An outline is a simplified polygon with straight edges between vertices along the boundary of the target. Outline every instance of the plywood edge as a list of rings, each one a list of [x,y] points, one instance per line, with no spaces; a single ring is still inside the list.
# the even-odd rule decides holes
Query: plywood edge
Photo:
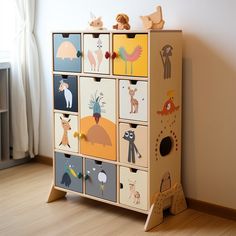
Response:
[[[187,204],[189,208],[209,214],[232,220],[236,220],[236,209],[234,209],[222,206],[207,202],[194,199],[190,198],[186,198]]]

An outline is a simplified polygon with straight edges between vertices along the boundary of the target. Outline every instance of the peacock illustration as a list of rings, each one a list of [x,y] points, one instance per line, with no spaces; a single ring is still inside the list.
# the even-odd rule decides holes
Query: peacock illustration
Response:
[[[130,54],[129,55],[124,47],[120,47],[118,51],[119,53],[120,58],[125,62],[125,74],[129,73],[127,71],[127,62],[130,62],[131,64],[131,76],[133,73],[133,62],[135,62],[141,55],[142,51],[142,47],[140,46],[136,46],[132,53]]]

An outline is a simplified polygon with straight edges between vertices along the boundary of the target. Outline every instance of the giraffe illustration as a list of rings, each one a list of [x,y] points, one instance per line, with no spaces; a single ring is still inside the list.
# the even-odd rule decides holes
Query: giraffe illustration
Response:
[[[130,113],[138,113],[138,108],[139,104],[138,100],[134,98],[134,96],[137,90],[137,88],[133,89],[132,90],[129,86],[128,88],[130,97],[131,97],[130,101],[131,105],[131,109]]]
[[[133,181],[129,180],[129,188],[130,192],[129,199],[131,198],[133,199],[133,203],[136,204],[140,204],[140,194],[137,190],[136,192],[136,188],[135,184],[136,186],[136,181]]]
[[[68,136],[68,130],[71,130],[71,127],[69,122],[72,120],[70,118],[68,121],[64,119],[61,118],[63,117],[60,117],[63,130],[64,130],[61,141],[59,145],[60,147],[60,145],[67,146],[70,148],[70,146]]]

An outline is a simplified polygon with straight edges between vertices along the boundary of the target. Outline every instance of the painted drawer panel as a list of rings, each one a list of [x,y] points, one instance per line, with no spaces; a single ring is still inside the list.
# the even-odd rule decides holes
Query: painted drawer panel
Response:
[[[122,75],[148,77],[148,34],[113,34],[113,51],[119,54],[113,61],[113,75]]]
[[[82,192],[83,190],[82,179],[82,168],[83,170],[82,163],[82,159],[81,157],[73,156],[67,154],[55,152],[55,184],[56,186],[71,190],[78,192]]]
[[[147,128],[148,127],[139,125],[135,126],[131,126],[130,124],[123,123],[120,123],[119,128],[120,154],[120,162],[131,164],[133,164],[144,167],[147,167],[148,156],[147,155],[147,147],[148,141]]]
[[[73,136],[74,132],[78,132],[78,120],[77,116],[73,115],[59,113],[55,113],[55,118],[54,116],[55,122],[55,148],[57,149],[66,150],[64,151],[78,152],[78,139]]]
[[[86,159],[85,165],[86,171],[86,175],[90,176],[89,177],[86,181],[85,187],[86,189],[85,190],[86,194],[94,196],[111,201],[116,202],[117,185],[116,172],[116,166],[112,164],[106,163],[101,161],[97,161],[90,159]]]
[[[147,199],[147,172],[139,170],[135,170],[130,168],[120,166],[120,203],[137,208],[145,210],[147,210],[148,206]]]
[[[76,72],[81,72],[81,36],[80,34],[68,33],[66,34],[57,33],[53,34],[53,67],[54,71]]]
[[[130,84],[132,83],[128,80],[120,80],[119,83],[119,102],[120,100],[119,107],[119,113],[120,111],[119,117],[125,119],[135,120],[142,121],[147,121],[147,108],[148,104],[147,89],[147,82],[143,81],[139,81],[138,80],[136,84]]]
[[[109,34],[99,34],[95,33],[97,34],[84,34],[84,58],[83,56],[84,64],[84,72],[102,74],[109,74],[109,65],[110,67],[109,61],[109,57],[107,60],[105,57],[105,53],[110,51],[109,44]]]
[[[80,149],[81,153],[86,155],[98,157],[111,160],[116,160],[116,105],[115,96],[116,98],[115,80],[111,79],[101,79],[100,81],[96,81],[94,78],[84,77],[80,77],[80,90],[81,112],[80,129],[81,133],[85,134],[86,139],[81,139],[80,144]]]
[[[58,75],[54,75],[54,109],[68,111],[74,112],[78,112],[78,87],[77,76]]]

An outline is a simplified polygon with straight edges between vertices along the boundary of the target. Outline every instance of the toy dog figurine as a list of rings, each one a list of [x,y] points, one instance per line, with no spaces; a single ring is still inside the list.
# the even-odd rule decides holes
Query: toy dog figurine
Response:
[[[140,19],[141,17],[143,23],[143,27],[146,29],[163,29],[163,28],[165,22],[162,17],[162,10],[160,6],[157,6],[156,11],[153,13],[149,15],[145,16],[140,16]]]
[[[118,14],[116,18],[117,24],[115,25],[113,25],[113,29],[122,30],[129,30],[130,28],[129,21],[129,17],[125,14],[121,13],[123,14]]]

